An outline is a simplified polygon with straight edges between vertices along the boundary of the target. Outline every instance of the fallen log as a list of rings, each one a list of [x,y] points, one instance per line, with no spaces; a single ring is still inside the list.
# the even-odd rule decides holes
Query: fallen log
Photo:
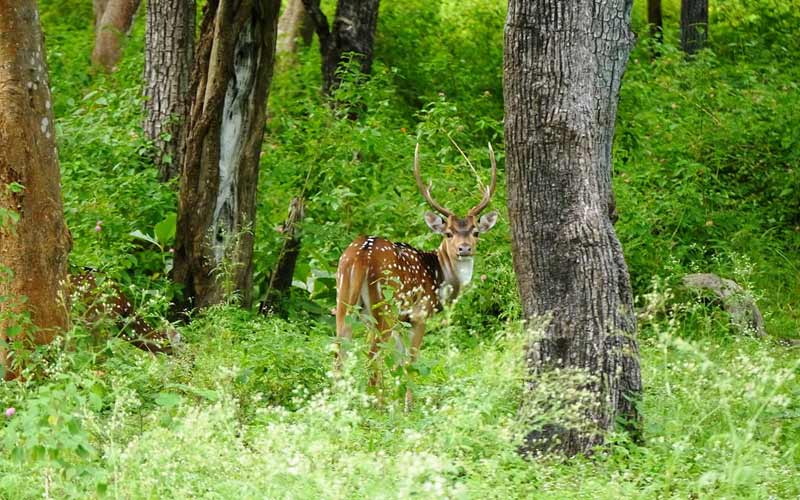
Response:
[[[740,331],[762,336],[766,335],[763,316],[758,308],[754,299],[739,285],[733,281],[710,273],[700,273],[685,275],[682,282],[686,288],[697,290],[710,290],[720,301],[724,310],[730,315],[731,324]]]

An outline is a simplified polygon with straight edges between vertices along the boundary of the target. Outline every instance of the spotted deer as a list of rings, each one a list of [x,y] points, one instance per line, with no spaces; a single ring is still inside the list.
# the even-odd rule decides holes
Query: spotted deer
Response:
[[[179,333],[171,327],[159,329],[154,328],[139,315],[131,301],[124,292],[120,286],[108,280],[103,279],[104,284],[98,283],[97,276],[102,273],[84,268],[81,272],[70,274],[68,285],[69,298],[71,302],[80,301],[85,307],[84,319],[90,326],[95,325],[105,318],[112,320],[120,330],[120,336],[136,347],[149,352],[171,354],[174,347],[180,344],[181,338]]]
[[[412,331],[408,363],[413,363],[418,355],[425,329],[426,319],[454,300],[472,278],[474,258],[479,235],[491,229],[498,220],[496,210],[478,217],[490,202],[496,187],[496,163],[494,153],[490,143],[491,181],[478,204],[468,211],[465,217],[460,217],[436,201],[431,194],[432,184],[425,185],[421,177],[419,163],[419,143],[414,153],[414,174],[419,190],[427,202],[435,211],[424,213],[424,220],[432,231],[444,237],[436,251],[429,252],[374,236],[359,236],[347,247],[340,258],[336,276],[337,284],[336,328],[339,347],[337,354],[337,366],[341,365],[343,354],[341,342],[352,338],[352,330],[345,319],[359,305],[364,315],[372,315],[377,331],[371,342],[369,356],[372,369],[369,384],[374,387],[380,382],[380,373],[376,365],[380,346],[390,339],[394,325],[398,320],[410,323]],[[394,307],[384,298],[385,288],[391,288]],[[413,394],[407,389],[405,406],[410,407]]]

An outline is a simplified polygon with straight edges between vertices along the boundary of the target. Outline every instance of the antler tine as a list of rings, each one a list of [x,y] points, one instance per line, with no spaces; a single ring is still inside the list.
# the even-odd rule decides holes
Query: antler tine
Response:
[[[420,175],[419,162],[419,143],[416,144],[414,159],[414,173],[419,190],[430,206],[443,215],[448,217],[453,215],[453,212],[452,212],[441,205],[431,196],[430,192],[432,185],[432,183],[427,186],[426,187]]]
[[[479,204],[472,208],[467,214],[471,216],[476,216],[488,205],[495,191],[496,185],[496,177],[497,169],[495,155],[490,142],[488,145],[491,164],[492,168],[490,185],[487,187]]]

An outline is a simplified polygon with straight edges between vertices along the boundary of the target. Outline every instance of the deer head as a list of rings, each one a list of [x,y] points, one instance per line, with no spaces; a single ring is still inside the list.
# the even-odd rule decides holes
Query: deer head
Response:
[[[484,189],[481,201],[467,212],[466,216],[460,217],[436,201],[431,194],[432,184],[425,185],[420,175],[419,158],[419,143],[415,148],[414,167],[414,173],[419,190],[427,202],[436,212],[426,212],[424,216],[425,222],[433,232],[443,235],[443,240],[439,250],[440,257],[453,263],[469,259],[474,256],[480,235],[491,229],[497,223],[498,213],[494,211],[478,217],[490,202],[496,187],[496,160],[491,144],[489,144],[489,155],[492,168],[490,185]]]

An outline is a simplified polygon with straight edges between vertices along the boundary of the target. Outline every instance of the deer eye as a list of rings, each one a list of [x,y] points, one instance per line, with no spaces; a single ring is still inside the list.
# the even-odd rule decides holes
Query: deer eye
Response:
[[[476,238],[478,238],[480,234],[478,231],[474,231],[476,232],[473,232],[473,236]]]
[[[451,238],[453,237],[453,233],[449,231],[448,231],[444,233],[447,238]]]

